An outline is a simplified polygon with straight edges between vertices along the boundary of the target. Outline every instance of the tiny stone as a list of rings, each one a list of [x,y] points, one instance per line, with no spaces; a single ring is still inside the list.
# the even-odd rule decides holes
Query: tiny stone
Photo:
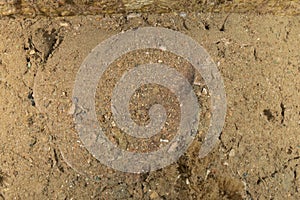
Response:
[[[128,19],[137,18],[135,17],[140,17],[141,15],[142,14],[135,13],[132,13],[128,14],[126,18]]]
[[[66,22],[62,22],[61,21],[60,26],[65,27],[71,26],[70,25],[70,24]]]
[[[32,55],[34,55],[36,53],[35,50],[30,50],[29,54]]]
[[[205,180],[206,180],[208,176],[211,172],[211,170],[209,168],[206,173]]]
[[[202,77],[199,73],[195,73],[194,71],[194,82],[193,80],[194,83],[192,84],[199,86],[204,85]]]
[[[31,62],[28,62],[27,64],[27,68],[30,69],[31,67]]]
[[[160,142],[168,143],[169,141],[170,140],[164,139],[160,139]]]
[[[74,28],[77,32],[80,28],[81,26],[81,24],[77,24],[79,25],[74,26]]]
[[[234,157],[235,155],[235,150],[233,148],[229,153],[230,158],[231,157]]]
[[[184,12],[182,12],[179,14],[179,16],[184,18],[188,15]]]
[[[70,12],[66,10],[66,11],[61,12],[61,16],[67,16],[71,14]]]
[[[164,46],[160,46],[159,49],[163,51],[166,51],[168,49]]]
[[[73,115],[75,112],[75,108],[76,108],[74,103],[73,103],[68,112],[69,115]]]
[[[203,88],[202,90],[202,94],[205,95],[209,94],[208,93],[206,88]]]
[[[186,184],[189,185],[190,183],[189,179],[187,177],[186,182]]]
[[[159,194],[158,196],[157,192],[153,191],[150,195],[150,199],[155,199],[159,198]]]

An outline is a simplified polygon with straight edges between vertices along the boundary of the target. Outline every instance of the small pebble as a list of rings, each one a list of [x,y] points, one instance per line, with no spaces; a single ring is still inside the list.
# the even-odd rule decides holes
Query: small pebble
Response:
[[[190,183],[189,179],[187,177],[186,182],[186,184],[189,185]]]
[[[68,112],[69,115],[73,115],[75,112],[76,107],[74,103],[73,103]]]
[[[209,168],[206,173],[205,180],[206,180],[208,176],[211,172],[211,170]]]
[[[157,192],[153,191],[150,195],[150,199],[155,199],[159,198],[159,196]]]
[[[134,18],[139,17],[142,15],[138,13],[131,13],[126,16],[127,20],[130,19]]]
[[[179,16],[184,18],[188,15],[184,12],[182,12],[179,14]]]
[[[32,65],[31,66],[31,62],[28,62],[27,64],[27,68],[30,69]]]
[[[67,22],[61,22],[60,25],[62,27],[67,27],[71,25]]]
[[[168,143],[169,141],[170,140],[164,139],[160,139],[160,142]]]
[[[35,50],[30,50],[29,54],[32,55],[34,55],[36,53]]]
[[[201,92],[203,95],[207,95],[208,93],[206,88],[203,88]]]
[[[159,49],[163,51],[166,51],[168,49],[164,46],[160,46]]]
[[[235,150],[233,148],[229,153],[230,158],[231,157],[234,157],[235,155]]]

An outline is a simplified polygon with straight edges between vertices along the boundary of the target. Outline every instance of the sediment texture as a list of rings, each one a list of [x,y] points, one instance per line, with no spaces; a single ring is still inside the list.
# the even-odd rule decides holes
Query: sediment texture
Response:
[[[298,15],[300,12],[300,2],[295,0],[215,0],[0,0],[0,16],[16,15],[33,16],[39,15],[52,16],[88,15],[107,14],[138,12],[158,13],[171,12],[193,12],[197,11],[202,12],[235,12],[242,13],[247,12],[264,13],[269,13],[281,15]]]

